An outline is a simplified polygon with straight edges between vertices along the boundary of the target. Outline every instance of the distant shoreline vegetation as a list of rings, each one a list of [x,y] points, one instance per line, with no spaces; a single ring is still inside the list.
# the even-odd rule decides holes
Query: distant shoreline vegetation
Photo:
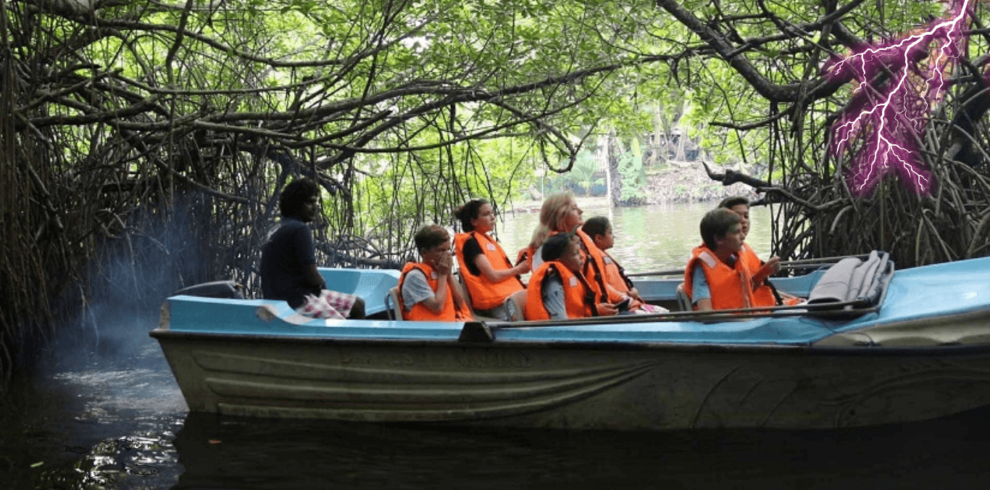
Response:
[[[668,162],[661,166],[648,168],[642,184],[633,180],[633,185],[638,188],[633,191],[635,198],[618,200],[620,206],[632,206],[716,201],[732,195],[750,195],[754,192],[751,187],[739,183],[727,186],[709,178],[700,160],[681,162]],[[583,183],[565,174],[537,182],[523,197],[528,202],[513,206],[515,208],[528,208],[532,201],[541,201],[543,196],[554,192],[569,191],[580,197],[604,198],[607,192],[604,171],[596,171],[590,180]],[[623,179],[622,192],[626,194],[627,181]]]

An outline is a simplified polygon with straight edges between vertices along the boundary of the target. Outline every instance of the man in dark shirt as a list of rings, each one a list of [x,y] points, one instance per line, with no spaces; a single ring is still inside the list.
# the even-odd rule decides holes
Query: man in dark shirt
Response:
[[[263,247],[260,270],[263,296],[267,299],[284,300],[299,313],[318,318],[365,318],[363,299],[349,294],[327,290],[325,282],[317,270],[312,232],[306,223],[313,221],[319,209],[319,189],[314,181],[306,178],[299,178],[287,185],[280,196],[279,205],[283,219],[280,227]]]

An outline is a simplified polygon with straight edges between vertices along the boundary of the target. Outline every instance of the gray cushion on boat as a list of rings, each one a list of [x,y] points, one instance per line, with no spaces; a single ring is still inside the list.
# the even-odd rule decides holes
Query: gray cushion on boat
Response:
[[[194,285],[181,289],[173,294],[177,295],[184,295],[215,298],[240,299],[244,299],[243,286],[231,280],[216,281]]]
[[[854,257],[844,258],[827,270],[809,294],[808,303],[844,302],[872,298],[881,287],[879,277],[887,265],[887,254],[873,251],[865,261]]]

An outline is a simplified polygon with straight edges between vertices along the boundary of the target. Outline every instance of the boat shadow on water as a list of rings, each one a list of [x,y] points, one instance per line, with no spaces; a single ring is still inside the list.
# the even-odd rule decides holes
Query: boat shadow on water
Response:
[[[184,470],[175,489],[226,488],[255,489],[363,488],[539,488],[566,484],[570,488],[844,488],[869,484],[881,488],[975,488],[990,476],[986,466],[986,444],[990,437],[989,409],[983,408],[932,421],[854,429],[794,431],[744,429],[659,432],[576,431],[474,428],[302,420],[272,420],[191,413],[173,442]]]

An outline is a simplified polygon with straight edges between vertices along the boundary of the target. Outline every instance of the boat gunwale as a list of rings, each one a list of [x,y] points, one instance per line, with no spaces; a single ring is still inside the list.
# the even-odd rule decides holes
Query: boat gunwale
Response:
[[[776,343],[743,344],[727,343],[610,340],[604,341],[527,341],[515,340],[496,342],[469,342],[447,339],[348,338],[303,335],[239,334],[180,331],[157,328],[149,332],[149,336],[161,341],[179,340],[293,344],[314,345],[393,347],[413,348],[434,347],[438,348],[574,350],[607,351],[666,351],[741,354],[781,355],[796,354],[812,356],[860,356],[895,357],[972,355],[990,351],[990,344],[959,344],[924,346],[893,346],[871,345],[823,346],[810,342],[788,344]]]

